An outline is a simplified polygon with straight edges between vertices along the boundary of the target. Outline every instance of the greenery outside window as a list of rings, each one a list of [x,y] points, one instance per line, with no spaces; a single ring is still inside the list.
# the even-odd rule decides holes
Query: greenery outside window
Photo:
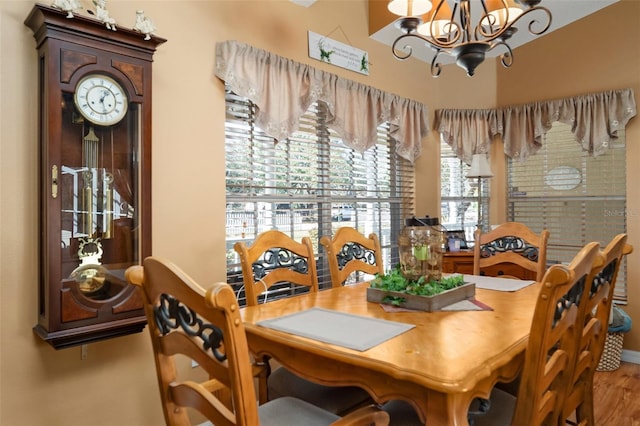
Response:
[[[381,240],[385,270],[398,263],[397,240],[404,218],[412,214],[414,194],[413,183],[413,164],[397,155],[395,143],[389,134],[389,125],[383,124],[378,127],[378,140],[374,147],[362,153],[345,146],[335,131],[326,127],[327,108],[323,102],[315,102],[302,117],[298,130],[292,136],[277,142],[255,125],[256,106],[250,101],[227,90],[225,135],[226,163],[226,204],[228,281],[241,290],[242,282],[239,259],[232,246],[238,241],[246,241],[249,245],[260,232],[270,229],[278,229],[299,241],[304,236],[310,236],[316,250],[320,289],[331,286],[328,266],[318,242],[321,235],[332,235],[337,228],[343,226],[353,227],[366,235],[374,231]],[[274,298],[296,293],[289,286],[275,290]],[[239,302],[244,303],[242,291]]]

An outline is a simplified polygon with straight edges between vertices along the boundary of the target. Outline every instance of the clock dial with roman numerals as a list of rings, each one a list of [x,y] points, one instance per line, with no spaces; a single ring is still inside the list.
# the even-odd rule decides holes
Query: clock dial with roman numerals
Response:
[[[127,109],[127,98],[123,89],[114,79],[105,75],[97,74],[91,74],[80,80],[76,87],[74,98],[75,103],[80,113],[88,120],[96,125],[107,126],[113,125],[117,123],[126,115]]]

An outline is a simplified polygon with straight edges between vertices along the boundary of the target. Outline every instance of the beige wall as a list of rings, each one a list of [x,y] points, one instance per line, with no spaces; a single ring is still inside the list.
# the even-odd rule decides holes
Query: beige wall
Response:
[[[616,44],[629,43],[625,50],[602,48],[591,51],[592,42],[584,42],[570,31],[548,35],[549,45],[537,45],[525,50],[518,49],[514,69],[504,72],[491,60],[482,65],[474,78],[467,78],[462,70],[454,66],[447,68],[439,79],[431,79],[427,64],[411,59],[402,63],[391,56],[390,48],[368,38],[366,0],[320,0],[308,10],[287,1],[137,1],[109,0],[109,10],[122,26],[132,27],[136,9],[144,9],[157,25],[159,36],[169,39],[154,56],[153,141],[153,255],[170,258],[196,279],[203,282],[225,279],[224,167],[220,167],[224,152],[224,108],[223,85],[213,74],[216,41],[236,39],[341,76],[424,102],[433,111],[438,108],[485,108],[500,104],[579,94],[587,91],[631,86],[639,93],[638,30],[625,37],[617,37]],[[0,424],[4,426],[75,425],[143,426],[163,424],[147,335],[140,334],[88,345],[88,359],[81,360],[79,347],[56,351],[31,334],[36,321],[37,235],[36,51],[33,36],[23,22],[34,2],[28,1],[0,1],[0,228]],[[307,29],[368,51],[371,63],[369,76],[363,76],[307,58]],[[439,216],[439,142],[434,133],[424,140],[422,157],[416,162],[416,213]],[[608,28],[637,26],[639,7],[631,1],[614,9],[627,24]],[[571,44],[563,54],[572,59],[560,64],[544,50],[563,44],[566,38]],[[633,121],[628,130],[629,158],[638,158],[636,143],[640,126]],[[640,339],[634,336],[624,341],[630,349],[640,350]],[[610,69],[597,64],[610,54],[617,66]],[[636,245],[640,230],[630,222],[630,232]],[[629,167],[629,183],[638,180],[638,172]],[[629,276],[637,283],[639,272],[632,265]],[[580,81],[564,77],[571,71],[580,75]],[[581,25],[582,34],[594,34],[590,26]],[[561,65],[563,72],[556,75],[549,71]],[[630,208],[640,212],[640,207],[630,200]],[[631,295],[640,300],[637,288]],[[539,64],[526,56],[539,57]],[[581,62],[572,60],[578,54]]]

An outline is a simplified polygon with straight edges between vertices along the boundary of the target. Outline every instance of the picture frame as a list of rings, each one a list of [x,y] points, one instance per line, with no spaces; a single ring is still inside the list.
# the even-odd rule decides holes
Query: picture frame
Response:
[[[447,244],[447,251],[454,251],[465,250],[469,249],[466,239],[465,230],[446,230]]]

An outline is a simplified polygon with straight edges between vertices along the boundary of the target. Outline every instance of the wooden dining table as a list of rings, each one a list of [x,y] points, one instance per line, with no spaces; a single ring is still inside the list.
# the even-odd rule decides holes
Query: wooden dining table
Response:
[[[406,400],[415,408],[421,420],[430,426],[468,425],[467,413],[474,397],[487,397],[497,381],[508,382],[516,378],[522,367],[537,296],[541,283],[535,283],[516,291],[499,291],[476,288],[475,299],[491,309],[429,312],[416,311],[404,312],[388,312],[378,303],[368,302],[366,296],[367,282],[355,285],[329,289],[243,308],[242,315],[251,352],[260,357],[271,357],[301,376],[321,384],[337,386],[352,385],[365,388],[377,403],[398,399]],[[365,317],[415,325],[411,329],[365,350],[357,350],[265,327],[257,323],[312,309],[319,308]]]

